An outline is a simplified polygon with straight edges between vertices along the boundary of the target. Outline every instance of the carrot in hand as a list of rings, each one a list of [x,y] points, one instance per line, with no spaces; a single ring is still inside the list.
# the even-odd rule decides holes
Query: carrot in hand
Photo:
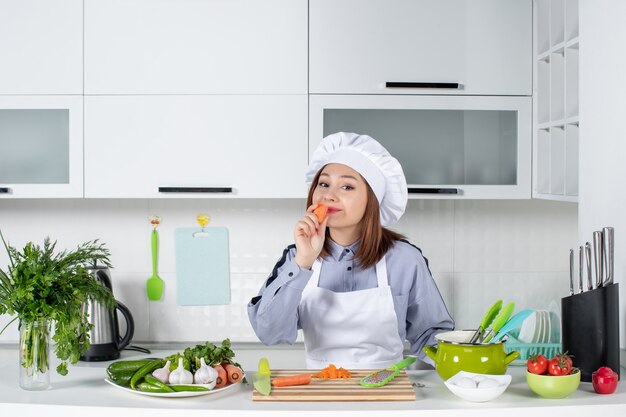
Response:
[[[240,369],[234,365],[233,365],[229,363],[224,368],[227,374],[227,378],[229,383],[235,383],[240,381],[241,379],[242,373]]]
[[[272,380],[272,385],[276,387],[292,386],[299,385],[305,385],[310,384],[311,380],[311,374],[302,374],[300,375],[289,376],[281,377],[277,377]]]
[[[218,372],[218,378],[217,376],[215,388],[221,388],[225,386],[228,382],[227,372],[221,364],[217,364],[212,367]]]
[[[313,212],[317,217],[320,223],[323,222],[327,215],[328,210],[328,206],[327,206],[323,204],[318,204],[318,205],[313,211]]]

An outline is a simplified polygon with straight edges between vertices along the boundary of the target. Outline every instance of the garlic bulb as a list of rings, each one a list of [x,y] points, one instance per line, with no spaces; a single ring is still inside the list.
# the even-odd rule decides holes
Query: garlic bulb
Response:
[[[186,370],[183,365],[183,359],[184,358],[180,357],[178,362],[178,366],[175,370],[170,373],[169,378],[169,384],[193,384],[193,376],[191,372]]]
[[[201,366],[197,370],[194,375],[194,384],[211,384],[215,385],[217,380],[218,372],[212,367],[208,366],[205,362],[204,358],[200,358]]]
[[[170,369],[169,371],[170,363],[172,363],[168,360],[163,368],[156,369],[156,370],[152,372],[152,375],[159,380],[165,384],[169,384]]]

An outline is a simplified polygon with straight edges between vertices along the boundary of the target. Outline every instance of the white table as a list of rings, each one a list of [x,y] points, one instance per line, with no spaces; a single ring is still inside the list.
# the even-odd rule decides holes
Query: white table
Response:
[[[51,378],[52,388],[42,392],[25,391],[18,387],[18,357],[16,345],[0,345],[0,416],[44,416],[57,415],[82,417],[115,416],[140,417],[171,416],[295,416],[294,411],[299,416],[396,416],[427,417],[434,416],[519,417],[626,416],[626,382],[620,381],[617,394],[599,395],[594,392],[591,383],[582,383],[578,390],[566,399],[554,400],[540,398],[530,391],[525,381],[525,368],[521,366],[510,366],[508,371],[513,377],[513,381],[505,393],[497,399],[486,403],[468,403],[449,392],[438,375],[433,370],[412,370],[408,372],[411,380],[426,385],[416,389],[416,401],[406,402],[326,402],[259,403],[252,401],[252,386],[243,384],[222,393],[190,398],[154,398],[128,393],[104,383],[105,369],[110,362],[87,363],[82,362],[70,367],[68,376],[62,377],[53,372]],[[254,372],[260,357],[266,356],[274,368],[302,368],[304,364],[303,352],[298,346],[274,349],[250,344],[241,346],[234,344],[235,358],[249,375]],[[164,357],[183,348],[153,350],[152,355],[144,355],[125,351],[121,358]]]

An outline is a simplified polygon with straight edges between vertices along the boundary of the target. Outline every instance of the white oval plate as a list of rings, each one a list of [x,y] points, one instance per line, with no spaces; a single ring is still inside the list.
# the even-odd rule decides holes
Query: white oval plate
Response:
[[[119,386],[109,379],[105,377],[104,381],[117,388],[131,393],[136,394],[147,396],[169,398],[176,398],[189,397],[202,396],[212,394],[214,394],[228,390],[240,384],[240,382],[228,385],[222,388],[214,389],[207,391],[187,391],[183,392],[163,393],[146,392],[132,389],[128,387]],[[245,374],[242,374],[242,381],[244,377],[245,379]]]

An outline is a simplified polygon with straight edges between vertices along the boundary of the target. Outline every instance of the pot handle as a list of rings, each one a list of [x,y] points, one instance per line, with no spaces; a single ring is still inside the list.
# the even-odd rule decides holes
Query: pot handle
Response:
[[[517,359],[520,355],[520,352],[516,351],[513,351],[506,355],[506,356],[504,360],[505,365],[506,365],[510,364],[513,360]]]
[[[423,352],[430,358],[434,361],[435,361],[435,357],[437,352],[437,347],[433,346],[426,346],[423,348]]]
[[[130,342],[134,334],[134,321],[129,309],[125,305],[120,302],[116,300],[116,309],[120,311],[124,317],[126,321],[126,334],[121,338],[117,335],[118,340],[117,345],[118,350],[120,351],[126,347]]]

